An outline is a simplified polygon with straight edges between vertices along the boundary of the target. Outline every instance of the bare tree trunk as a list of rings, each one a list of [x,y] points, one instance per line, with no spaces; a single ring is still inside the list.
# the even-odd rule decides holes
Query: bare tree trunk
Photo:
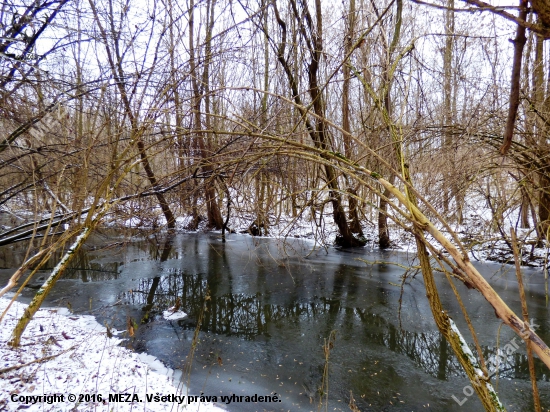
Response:
[[[521,187],[521,195],[522,199],[520,213],[521,213],[520,217],[521,217],[520,227],[523,228],[529,228],[530,226],[529,221],[530,199],[526,189],[525,188],[523,184]]]
[[[190,74],[192,79],[193,99],[194,125],[201,160],[200,164],[204,173],[208,176],[205,181],[205,189],[208,224],[209,227],[219,230],[223,228],[223,221],[219,207],[216,198],[216,191],[214,183],[213,167],[210,161],[206,146],[202,129],[202,125],[200,108],[202,100],[198,80],[199,76],[195,59],[194,36],[194,0],[190,0],[189,11],[189,54]],[[207,44],[210,44],[211,40],[212,26],[213,22],[209,22],[207,32]],[[208,7],[213,7],[210,0],[208,0]],[[207,55],[206,60],[212,59],[210,55]],[[208,63],[205,67],[206,75],[208,75],[207,69]]]
[[[443,59],[444,73],[444,88],[443,92],[444,96],[443,118],[444,136],[443,142],[444,158],[449,159],[447,164],[448,170],[443,171],[445,176],[443,187],[443,213],[449,213],[450,201],[454,198],[456,210],[454,214],[458,223],[462,223],[462,207],[463,197],[459,193],[459,180],[454,156],[453,143],[453,129],[455,118],[453,103],[453,83],[454,83],[452,66],[454,51],[454,37],[455,27],[454,0],[448,0],[445,18],[445,33],[446,35]]]
[[[391,196],[391,192],[387,189],[385,189],[382,197],[381,195],[379,200],[378,223],[378,235],[379,233],[378,241],[380,249],[385,249],[391,246],[391,239],[389,231],[388,220],[387,214],[389,209],[387,209],[388,203],[387,199]],[[395,175],[391,174],[388,180],[393,185],[395,181]]]
[[[342,137],[344,145],[344,153],[347,158],[351,158],[352,154],[352,143],[350,135],[351,131],[350,120],[349,99],[350,75],[351,70],[349,64],[344,64],[342,68],[343,75],[342,98],[342,128],[344,131]],[[346,34],[344,52],[345,56],[349,56],[352,47],[355,25],[355,0],[350,0],[348,14],[346,19],[348,28]]]
[[[538,216],[539,228],[538,233],[543,237],[539,239],[539,243],[544,239],[550,239],[550,162],[548,155],[550,151],[546,142],[550,127],[537,115],[535,124],[536,136],[534,143],[535,149],[534,149],[541,164],[539,167],[535,166],[538,173]],[[541,36],[535,34],[535,55],[533,73],[533,93],[532,98],[534,107],[548,119],[550,112],[550,90],[546,90],[548,95],[544,99],[544,78],[543,39]],[[548,81],[550,83],[550,77]]]
[[[84,104],[82,70],[82,56],[81,51],[82,39],[80,7],[76,7],[77,17],[77,33],[75,63],[75,70],[78,96],[77,101],[78,109],[76,113],[76,133],[74,145],[76,149],[82,149],[83,145],[83,124]],[[73,186],[74,189],[71,207],[73,211],[81,210],[84,206],[84,199],[86,191],[87,170],[84,166],[85,158],[85,154],[81,152],[78,156],[78,163],[75,169],[73,176],[74,181]],[[81,216],[79,215],[75,218],[78,225]]]
[[[174,137],[177,149],[177,159],[176,164],[178,169],[183,172],[186,166],[184,159],[188,153],[186,150],[186,140],[184,136],[183,117],[183,108],[182,101],[179,90],[180,83],[179,72],[177,65],[175,52],[176,48],[176,35],[174,32],[175,23],[174,21],[172,0],[167,0],[168,13],[170,21],[168,26],[169,32],[170,80],[172,84],[173,102],[174,100],[175,135]],[[190,207],[189,196],[185,194],[185,189],[180,189],[179,198],[180,205],[180,210],[186,210]]]
[[[267,211],[265,198],[266,196],[266,189],[268,177],[267,172],[265,169],[266,165],[262,164],[258,176],[259,182],[259,190],[257,194],[257,226],[261,236],[262,232],[262,228],[264,236],[268,235],[269,222],[267,216]],[[265,33],[269,33],[268,18],[268,13],[266,8],[263,15],[264,35],[264,83],[263,88],[265,92],[262,97],[261,105],[262,115],[262,127],[266,129],[268,122],[268,102],[269,80],[269,41],[268,37]],[[266,7],[265,0],[261,6]]]
[[[550,165],[546,164],[542,169],[539,178],[538,218],[540,235],[547,239],[550,239]]]
[[[520,85],[522,59],[524,46],[526,42],[526,30],[524,26],[518,24],[514,44],[514,54],[512,72],[510,97],[509,100],[509,109],[506,126],[504,133],[503,145],[501,146],[500,151],[501,155],[506,155],[511,145],[514,132],[516,118],[519,105]],[[525,21],[527,18],[527,8],[528,4],[527,0],[520,0],[520,9],[519,18]]]
[[[344,63],[343,67],[342,116],[342,122],[344,149],[344,154],[347,159],[354,159],[351,136],[349,91],[350,83],[350,69],[349,65]],[[357,206],[357,190],[352,187],[349,179],[346,175],[346,179],[348,186],[348,214],[350,221],[349,225],[351,232],[357,234],[361,237],[364,236],[361,228]],[[350,0],[349,10],[347,20],[348,28],[346,36],[344,52],[345,56],[349,56],[352,47],[355,30],[356,13],[355,4],[355,0]]]
[[[384,63],[384,82],[385,92],[383,98],[384,109],[388,119],[391,123],[393,108],[391,97],[391,92],[392,80],[389,76],[389,70],[391,63],[392,56],[399,41],[402,19],[402,0],[397,0],[396,21],[392,41],[388,48],[386,42],[387,54],[387,59]],[[391,196],[391,192],[386,189],[379,201],[378,219],[379,241],[379,247],[383,249],[388,248],[391,244],[391,240],[388,227],[387,204],[387,199]],[[397,158],[400,159],[401,148],[398,144],[394,142],[395,153]],[[385,126],[391,139],[392,137],[391,124],[389,123]],[[395,178],[392,172],[388,181],[394,182]]]

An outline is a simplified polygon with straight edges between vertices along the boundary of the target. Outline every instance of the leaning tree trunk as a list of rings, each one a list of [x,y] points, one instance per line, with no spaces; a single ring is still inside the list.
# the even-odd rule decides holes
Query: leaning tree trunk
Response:
[[[521,72],[523,52],[526,41],[526,28],[523,26],[518,24],[516,33],[516,37],[513,42],[514,44],[514,53],[512,71],[510,96],[509,99],[509,107],[506,125],[504,132],[503,143],[500,149],[501,155],[506,155],[511,146],[520,100],[520,88]],[[519,16],[520,19],[526,21],[527,17],[527,0],[521,0]]]
[[[158,182],[151,166],[146,150],[145,144],[141,138],[142,132],[138,124],[138,120],[132,109],[126,88],[126,77],[122,67],[122,58],[120,53],[119,40],[116,30],[112,29],[112,35],[107,35],[106,31],[101,22],[93,0],[89,0],[94,18],[99,28],[105,46],[106,52],[113,77],[119,90],[126,114],[131,124],[131,141],[136,143],[142,164],[148,179],[152,187],[156,192],[155,196],[167,221],[167,225],[170,229],[175,228],[175,218],[163,194],[159,191]],[[110,37],[115,42],[114,55],[108,42]],[[114,59],[116,56],[116,63]]]
[[[289,81],[293,98],[300,113],[305,122],[307,130],[316,148],[323,150],[319,156],[326,160],[324,167],[330,199],[333,209],[333,217],[339,231],[336,241],[338,245],[345,247],[363,246],[367,243],[362,239],[357,239],[349,228],[341,197],[336,170],[331,163],[333,159],[327,152],[330,148],[326,127],[323,104],[317,77],[320,59],[322,54],[322,18],[320,0],[315,1],[317,16],[316,27],[313,27],[313,22],[306,3],[303,4],[304,17],[298,12],[295,0],[290,1],[295,16],[301,26],[300,32],[307,44],[312,58],[308,68],[309,84],[309,91],[316,117],[314,126],[308,119],[308,112],[305,108],[300,97],[296,80],[285,54],[285,49],[287,40],[286,25],[281,18],[275,3],[272,3],[276,19],[282,33],[282,38],[278,48],[277,57],[282,66]],[[304,21],[306,21],[311,36],[307,37]]]
[[[23,315],[18,322],[12,333],[12,337],[9,342],[9,346],[18,347],[20,344],[22,334],[38,309],[39,309],[45,298],[49,293],[58,279],[60,278],[79,249],[89,236],[93,229],[95,223],[91,226],[85,226],[79,235],[60,261],[52,271],[49,277],[40,288],[31,302],[25,310]]]

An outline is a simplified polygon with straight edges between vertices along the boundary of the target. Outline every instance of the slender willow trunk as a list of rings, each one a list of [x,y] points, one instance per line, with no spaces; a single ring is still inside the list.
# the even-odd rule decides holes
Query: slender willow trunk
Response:
[[[266,201],[266,190],[268,186],[268,173],[262,166],[262,170],[260,174],[260,191],[258,201],[258,226],[260,230],[263,226],[263,232],[266,237],[269,233],[269,221],[267,216],[268,204]],[[262,123],[264,128],[267,127],[268,121],[268,109],[269,75],[269,38],[264,34],[264,89],[265,93],[262,97]],[[263,23],[265,33],[269,32],[269,23],[267,10],[265,10]]]
[[[536,132],[536,138],[534,143],[538,157],[542,167],[535,166],[538,173],[538,220],[539,224],[538,229],[540,236],[539,243],[545,239],[550,240],[550,160],[549,161],[550,148],[547,143],[548,132],[550,134],[550,126],[539,117],[537,115],[535,124]],[[540,35],[535,35],[535,56],[533,74],[533,103],[536,109],[540,111],[547,120],[550,113],[550,87],[547,91],[547,95],[545,100],[544,93],[544,78],[543,39]],[[550,77],[548,81],[550,86]]]
[[[267,213],[266,191],[268,183],[268,172],[265,170],[267,165],[262,163],[258,172],[255,176],[256,208],[256,219],[249,228],[249,232],[260,236],[264,235],[267,236],[269,232],[269,223]],[[263,129],[267,128],[268,122],[268,109],[269,75],[269,39],[267,35],[269,28],[268,11],[265,8],[262,20],[264,35],[263,54],[264,52],[264,81],[263,87],[264,93],[261,102],[261,123]],[[266,7],[266,1],[262,1],[262,8]]]
[[[190,0],[189,9],[189,56],[190,74],[192,79],[193,99],[194,125],[199,151],[201,168],[207,177],[205,181],[205,189],[208,225],[211,228],[219,230],[223,228],[223,219],[217,201],[216,191],[214,181],[213,169],[207,148],[205,143],[204,134],[202,130],[202,124],[200,107],[202,98],[199,88],[199,74],[197,68],[195,59],[194,36],[194,0]],[[209,21],[207,33],[207,44],[211,43],[211,37],[212,27]],[[206,58],[207,62],[212,58],[209,54]],[[208,1],[208,7],[213,7],[210,1]],[[205,71],[209,70],[206,62]]]
[[[382,110],[384,110],[387,118],[386,127],[389,135],[392,139],[391,120],[393,109],[391,94],[392,79],[389,72],[391,64],[391,60],[399,41],[402,19],[402,0],[397,0],[396,13],[396,21],[393,35],[391,43],[388,47],[386,42],[387,55],[387,59],[384,63],[384,70],[383,74],[384,86],[383,96],[382,100],[383,106]],[[384,249],[390,247],[391,241],[388,224],[387,203],[392,194],[386,189],[379,201],[378,218],[379,242],[379,248]],[[397,143],[393,143],[397,155],[401,150]],[[390,182],[394,182],[396,176],[390,175]]]
[[[343,71],[342,110],[342,122],[344,150],[344,156],[349,159],[354,159],[351,136],[349,91],[351,75],[350,74],[351,69],[348,64],[344,64],[342,69]],[[351,187],[351,182],[346,175],[346,180],[348,184],[348,214],[350,221],[349,225],[351,232],[357,234],[361,237],[364,237],[359,219],[357,199],[357,190]],[[350,56],[355,30],[356,13],[355,4],[355,0],[350,0],[349,12],[347,20],[348,24],[348,28],[345,43],[345,55]]]
[[[81,12],[77,6],[77,36],[75,61],[75,65],[77,89],[77,101],[78,111],[75,113],[76,117],[76,134],[73,148],[82,150],[83,146],[84,124],[83,126],[84,107],[82,67],[81,40],[82,35],[81,26]],[[78,155],[78,165],[75,167],[73,189],[73,197],[71,207],[73,211],[83,209],[87,183],[87,176],[88,172],[85,166],[85,155],[81,151]],[[77,223],[80,219],[80,215],[76,217]]]
[[[180,78],[176,60],[176,46],[177,42],[175,32],[174,34],[175,26],[173,11],[174,9],[172,0],[168,0],[167,3],[169,19],[169,43],[170,73],[170,79],[174,104],[175,133],[174,137],[177,149],[177,159],[176,164],[181,173],[184,173],[186,167],[185,160],[188,154],[186,140],[184,132],[184,124],[182,99],[179,92]],[[180,210],[189,210],[191,203],[185,189],[180,189],[179,194],[179,202]]]
[[[522,199],[520,209],[520,228],[530,228],[529,217],[529,212],[531,205],[530,199],[527,191],[523,182],[521,182],[520,192]]]
[[[454,216],[456,217],[457,223],[461,224],[463,219],[463,197],[460,192],[459,187],[459,183],[454,156],[453,143],[453,129],[456,107],[456,94],[453,89],[453,75],[452,64],[453,58],[455,23],[454,0],[448,0],[445,18],[445,32],[446,36],[443,60],[444,72],[444,111],[443,116],[444,138],[443,142],[445,154],[443,155],[449,160],[446,165],[443,193],[443,208],[445,213],[448,213],[451,199],[455,200],[455,209]]]

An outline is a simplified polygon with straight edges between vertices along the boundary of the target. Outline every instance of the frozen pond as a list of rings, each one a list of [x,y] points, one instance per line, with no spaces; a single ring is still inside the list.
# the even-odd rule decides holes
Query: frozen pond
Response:
[[[108,231],[96,236],[83,250],[48,299],[49,305],[70,306],[74,312],[94,314],[101,323],[124,329],[130,317],[139,325],[135,337],[128,340],[130,346],[158,357],[170,367],[183,370],[199,323],[200,331],[190,373],[182,375],[196,394],[219,395],[268,395],[275,392],[284,399],[279,404],[230,404],[226,409],[238,411],[273,410],[278,411],[317,410],[325,363],[323,345],[333,330],[337,333],[329,361],[329,410],[349,411],[350,392],[361,411],[410,410],[454,411],[483,410],[475,395],[468,397],[462,391],[469,383],[449,347],[436,328],[424,293],[421,274],[409,278],[403,290],[399,319],[400,286],[404,268],[386,262],[412,265],[414,256],[395,252],[370,251],[366,248],[349,251],[331,248],[310,252],[314,243],[297,239],[264,239],[232,234],[224,244],[216,234],[187,234],[132,237],[130,241],[120,232]],[[500,366],[499,379],[492,380],[504,405],[512,412],[532,409],[527,359],[521,342],[520,347]],[[495,356],[500,323],[479,293],[457,284],[478,334],[487,359]],[[530,316],[538,327],[537,332],[546,342],[550,342],[550,321],[541,271],[525,269],[526,284]],[[515,312],[521,313],[513,268],[492,264],[477,265]],[[3,284],[22,259],[22,245],[0,248],[0,280]],[[455,298],[442,275],[437,274],[442,302],[467,337],[467,330]],[[537,372],[543,407],[550,408],[550,374],[545,366],[537,360]],[[189,318],[170,321],[162,318],[162,312],[175,304],[177,299]],[[29,299],[48,271],[42,271],[24,292],[24,299]],[[502,349],[514,336],[506,327],[501,327],[499,341]],[[367,265],[358,258],[378,263]],[[452,395],[464,404],[459,406]]]

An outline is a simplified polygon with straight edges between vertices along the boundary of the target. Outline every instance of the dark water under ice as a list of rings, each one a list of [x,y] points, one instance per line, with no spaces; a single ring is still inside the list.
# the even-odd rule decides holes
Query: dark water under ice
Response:
[[[106,231],[94,237],[79,254],[47,300],[49,305],[70,306],[76,313],[93,313],[101,323],[125,330],[129,316],[139,325],[135,337],[128,340],[129,347],[155,355],[173,369],[184,370],[198,325],[200,331],[189,374],[183,376],[194,394],[221,395],[267,395],[275,392],[283,396],[281,403],[231,404],[226,408],[233,411],[317,411],[325,367],[324,342],[336,330],[336,337],[328,362],[328,409],[325,401],[322,410],[349,411],[350,393],[360,411],[482,411],[481,404],[467,387],[469,383],[447,344],[436,329],[424,292],[421,274],[411,271],[401,294],[401,279],[407,269],[387,262],[408,266],[414,263],[414,254],[385,251],[323,249],[312,251],[313,243],[299,239],[263,239],[231,234],[227,243],[222,243],[218,234],[147,234]],[[499,378],[492,380],[505,407],[510,411],[532,410],[530,385],[524,343],[516,351],[507,355],[499,367]],[[493,359],[496,353],[500,323],[481,294],[457,284],[478,334],[486,359]],[[530,316],[538,327],[537,332],[546,342],[550,342],[550,320],[543,275],[539,270],[525,269]],[[521,313],[513,267],[480,263],[479,268],[516,313]],[[437,274],[442,302],[470,343],[470,338],[455,297],[442,274]],[[0,248],[0,281],[4,284],[23,257],[23,245]],[[537,373],[543,406],[550,408],[550,372],[541,362],[537,362]],[[167,322],[161,314],[177,300],[189,318]],[[43,270],[24,291],[22,300],[29,299],[49,271]],[[499,345],[502,349],[515,336],[505,326],[500,329]],[[464,403],[460,407],[452,396]]]

